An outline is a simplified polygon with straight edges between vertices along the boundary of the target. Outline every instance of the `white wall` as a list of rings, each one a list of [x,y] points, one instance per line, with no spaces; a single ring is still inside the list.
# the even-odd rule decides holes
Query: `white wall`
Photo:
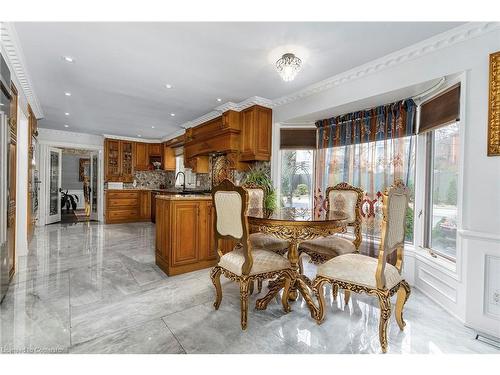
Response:
[[[415,267],[409,273],[414,277],[413,284],[423,291],[457,317],[477,330],[500,337],[500,318],[498,306],[494,302],[494,292],[500,293],[500,285],[492,285],[496,279],[492,275],[500,273],[500,157],[486,157],[487,135],[489,54],[500,50],[500,29],[498,24],[470,24],[420,44],[412,56],[411,48],[360,68],[358,72],[354,70],[324,90],[309,90],[308,95],[296,95],[297,99],[273,108],[274,122],[278,123],[334,107],[455,73],[464,72],[465,80],[463,98],[465,103],[464,114],[460,124],[463,128],[464,147],[463,164],[463,186],[461,198],[462,219],[459,225],[457,266],[438,262],[420,248],[407,254],[415,259],[408,259],[407,267]]]
[[[16,265],[18,264],[17,259],[18,257],[26,255],[28,246],[27,239],[27,191],[28,169],[28,147],[29,129],[28,119],[18,106],[17,146],[16,196]]]

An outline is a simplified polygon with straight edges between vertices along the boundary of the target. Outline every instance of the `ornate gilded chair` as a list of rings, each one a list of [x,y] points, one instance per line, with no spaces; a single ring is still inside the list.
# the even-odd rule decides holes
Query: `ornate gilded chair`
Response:
[[[363,196],[363,190],[344,182],[328,188],[326,192],[327,200],[327,211],[341,211],[349,215],[346,221],[347,227],[353,227],[354,233],[354,239],[352,240],[336,235],[324,237],[302,242],[299,246],[299,256],[304,253],[309,255],[313,263],[318,264],[322,263],[339,255],[358,252],[362,240],[361,227],[361,208]]]
[[[405,325],[403,318],[403,308],[410,294],[410,288],[408,284],[401,276],[405,235],[405,222],[408,203],[408,190],[401,181],[398,181],[383,193],[383,209],[382,234],[378,259],[358,254],[347,254],[338,256],[318,266],[317,275],[312,285],[315,294],[319,302],[319,309],[315,318],[319,324],[323,321],[325,314],[325,300],[323,287],[326,282],[339,289],[344,289],[346,305],[349,301],[350,291],[377,296],[380,308],[379,337],[383,353],[387,351],[387,326],[391,313],[391,306],[390,297],[397,292],[397,298],[395,314],[398,325],[402,331]],[[387,257],[394,252],[398,253],[395,267],[387,262]]]
[[[279,253],[281,255],[285,254],[288,250],[289,246],[289,241],[283,240],[273,236],[258,232],[249,234],[249,239],[251,244],[254,249],[257,248],[269,250]],[[249,197],[249,209],[265,211],[265,192],[263,188],[259,186],[246,184],[242,186],[247,190]]]
[[[274,252],[263,249],[252,249],[249,239],[248,223],[246,214],[248,206],[248,193],[244,188],[236,186],[229,180],[225,180],[212,190],[213,204],[215,208],[215,222],[214,227],[218,258],[218,264],[211,270],[211,278],[216,290],[216,300],[214,304],[215,310],[219,308],[222,298],[222,291],[220,281],[220,274],[240,284],[241,320],[241,329],[246,329],[247,321],[249,286],[255,280],[271,279],[282,276],[285,278],[285,286],[282,299],[283,308],[286,312],[290,311],[288,303],[288,291],[295,277],[288,259]],[[221,239],[232,239],[238,241],[238,245],[230,252],[223,254],[220,248]]]
[[[273,236],[259,232],[249,234],[249,239],[252,249],[263,249],[273,251],[283,256],[288,250],[290,244],[289,241],[283,240]],[[249,209],[256,210],[260,210],[264,211],[265,207],[265,190],[261,186],[246,184],[242,186],[247,190],[249,197]],[[260,293],[262,289],[262,280],[258,280],[258,292]],[[253,283],[250,288],[253,293]]]

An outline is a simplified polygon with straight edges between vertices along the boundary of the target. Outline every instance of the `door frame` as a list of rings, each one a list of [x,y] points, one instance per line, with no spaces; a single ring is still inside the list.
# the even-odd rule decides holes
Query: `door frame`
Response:
[[[61,142],[50,140],[39,139],[38,140],[39,147],[40,173],[40,194],[37,226],[45,226],[46,224],[47,201],[46,196],[48,192],[47,187],[47,178],[49,173],[48,168],[49,158],[48,147],[83,149],[90,151],[96,151],[98,154],[98,203],[98,221],[104,222],[104,146],[102,145],[83,144],[67,142]]]

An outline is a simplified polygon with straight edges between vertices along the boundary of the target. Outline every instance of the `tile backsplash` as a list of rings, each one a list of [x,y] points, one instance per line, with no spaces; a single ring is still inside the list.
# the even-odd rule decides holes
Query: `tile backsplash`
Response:
[[[175,172],[171,171],[157,170],[152,170],[148,171],[137,171],[133,174],[137,184],[136,187],[139,188],[158,189],[162,184],[167,188],[171,188],[175,186]],[[211,183],[209,178],[209,174],[205,174],[197,173],[196,176],[196,189],[211,190]],[[123,188],[132,188],[134,184],[130,183],[125,183]]]
[[[160,184],[165,185],[166,188],[173,187],[174,185],[175,172],[171,171],[155,170],[151,170],[149,171],[138,171],[134,172],[134,178],[136,181],[138,188],[145,188],[158,189],[160,186]],[[129,188],[133,187],[133,183],[124,184],[124,187]]]

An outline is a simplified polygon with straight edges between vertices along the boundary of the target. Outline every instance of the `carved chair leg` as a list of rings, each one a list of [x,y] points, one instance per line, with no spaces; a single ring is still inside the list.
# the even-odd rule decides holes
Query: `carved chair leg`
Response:
[[[401,330],[403,330],[406,324],[403,319],[403,308],[411,292],[409,284],[404,280],[402,280],[399,288],[397,294],[396,308],[395,312],[396,320]]]
[[[388,323],[391,313],[391,305],[390,298],[387,292],[378,292],[377,296],[379,300],[380,311],[379,332],[379,338],[383,354],[386,353],[388,344],[387,337],[387,329]]]
[[[325,316],[326,308],[325,309],[326,304],[324,294],[324,285],[328,280],[320,277],[318,277],[313,281],[312,288],[313,292],[316,297],[318,301],[319,307],[316,314],[314,318],[319,325],[323,322]],[[332,284],[333,289],[336,285]]]
[[[345,306],[347,306],[349,302],[350,298],[350,296],[351,292],[349,290],[345,289],[344,292],[344,298]]]
[[[338,291],[339,290],[337,285],[335,284],[333,284],[332,287],[332,294],[333,300],[336,300],[337,299]]]
[[[221,270],[219,267],[214,267],[211,272],[211,278],[216,290],[216,299],[214,303],[214,306],[217,311],[219,307],[222,299],[222,291],[220,282]]]
[[[248,299],[249,281],[245,279],[240,281],[240,293],[241,315],[241,326],[244,331],[247,327],[248,303]]]
[[[284,285],[282,297],[282,304],[283,308],[286,313],[290,312],[291,310],[289,303],[289,293],[293,280],[292,281],[292,276],[288,274],[287,273],[284,277]]]
[[[259,295],[260,294],[262,290],[263,282],[263,280],[262,279],[258,279],[257,283],[258,287],[257,286],[258,290]]]

